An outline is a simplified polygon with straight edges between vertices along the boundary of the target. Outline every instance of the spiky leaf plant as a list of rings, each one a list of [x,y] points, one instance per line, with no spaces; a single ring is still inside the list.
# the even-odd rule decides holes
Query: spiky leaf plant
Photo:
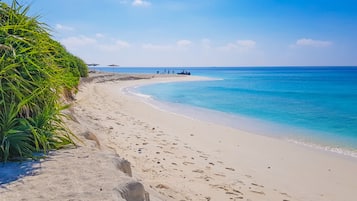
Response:
[[[32,157],[32,152],[36,149],[29,143],[31,140],[31,134],[27,130],[22,122],[17,116],[18,112],[15,104],[11,104],[5,105],[3,101],[2,105],[2,109],[0,112],[0,134],[1,132],[0,141],[0,161],[7,161],[8,159],[12,159],[25,158]]]
[[[0,160],[2,161],[32,157],[32,152],[37,151],[42,151],[46,152],[51,149],[59,148],[67,144],[73,143],[70,137],[70,133],[63,124],[61,110],[64,108],[59,100],[62,94],[66,92],[75,90],[79,82],[80,75],[85,76],[87,71],[83,61],[69,53],[61,44],[51,39],[47,26],[39,21],[37,17],[30,17],[27,15],[29,7],[20,6],[14,0],[11,6],[0,1],[0,111]]]

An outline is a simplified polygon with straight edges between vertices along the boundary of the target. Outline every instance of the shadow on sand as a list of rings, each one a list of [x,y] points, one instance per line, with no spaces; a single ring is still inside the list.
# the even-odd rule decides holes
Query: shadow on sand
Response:
[[[7,184],[20,179],[26,176],[32,176],[38,174],[39,168],[40,170],[41,165],[40,161],[25,161],[23,162],[14,162],[0,163],[0,188],[4,188],[6,183]]]

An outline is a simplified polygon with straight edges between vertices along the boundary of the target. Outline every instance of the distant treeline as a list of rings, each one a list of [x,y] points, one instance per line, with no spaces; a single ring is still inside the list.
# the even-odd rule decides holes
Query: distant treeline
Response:
[[[39,21],[39,16],[28,16],[29,7],[20,5],[14,0],[11,5],[0,2],[0,161],[17,160],[22,160],[28,158],[35,158],[36,152],[46,153],[48,150],[57,149],[69,144],[74,144],[73,140],[73,136],[63,123],[63,114],[60,112],[67,107],[63,100],[72,96],[76,91],[81,77],[86,77],[88,73],[88,67],[81,59],[71,54],[58,42],[52,39],[47,25]]]

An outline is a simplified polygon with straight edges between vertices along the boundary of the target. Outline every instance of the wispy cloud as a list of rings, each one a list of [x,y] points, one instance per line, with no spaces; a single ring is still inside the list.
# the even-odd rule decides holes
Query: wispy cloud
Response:
[[[88,45],[92,45],[96,43],[97,43],[96,39],[85,36],[80,36],[76,37],[70,37],[62,39],[61,42],[64,45],[68,48],[71,49],[76,49],[80,47],[82,47]]]
[[[183,39],[185,40],[180,40],[176,42],[176,45],[181,48],[184,48],[190,46],[192,43],[192,41],[188,40]]]
[[[73,27],[67,26],[60,24],[56,24],[55,27],[56,30],[61,31],[72,31],[75,29]]]
[[[148,44],[143,44],[142,47],[143,49],[152,50],[157,50],[161,51],[168,50],[172,49],[173,47],[169,45],[158,45],[150,43],[146,43]]]
[[[109,44],[110,43],[102,43],[98,45],[99,49],[103,51],[110,52],[115,52],[126,48],[130,48],[132,45],[128,42],[122,40],[118,40],[113,43]]]
[[[208,49],[212,48],[211,42],[212,43],[210,39],[205,38],[201,40],[201,44],[204,49]]]
[[[248,48],[254,48],[256,45],[256,41],[250,40],[237,40],[236,43],[239,47]]]
[[[132,3],[133,6],[143,6],[144,7],[149,6],[152,4],[148,1],[142,0],[134,0]]]
[[[104,38],[105,36],[105,35],[101,33],[97,33],[95,34],[96,38]]]
[[[331,41],[315,40],[308,38],[301,38],[303,39],[298,39],[295,44],[295,46],[301,46],[318,47],[328,47],[332,45],[333,43]]]
[[[118,46],[120,48],[127,48],[132,46],[127,42],[122,40],[118,40],[115,42],[116,46]]]
[[[237,40],[237,41],[229,43],[223,46],[217,48],[220,50],[226,51],[235,50],[245,51],[246,50],[255,48],[256,44],[256,41],[252,40]]]
[[[129,48],[132,46],[129,42],[123,40],[115,39],[109,39],[105,37],[106,36],[100,33],[98,33],[94,35],[96,36],[91,37],[85,36],[74,36],[65,38],[61,40],[61,43],[67,48],[71,50],[76,50],[81,49],[85,47],[86,48],[96,49],[107,52],[114,52],[122,49]]]
[[[142,48],[143,49],[148,50],[161,51],[174,50],[185,49],[191,46],[193,43],[192,41],[185,39],[181,39],[183,40],[177,40],[175,44],[169,43],[171,44],[160,44],[146,43],[141,46]]]

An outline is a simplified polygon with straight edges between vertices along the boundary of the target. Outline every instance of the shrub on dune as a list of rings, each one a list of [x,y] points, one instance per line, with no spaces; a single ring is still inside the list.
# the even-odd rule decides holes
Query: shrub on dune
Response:
[[[0,1],[0,161],[14,160],[34,157],[33,153],[41,151],[46,152],[52,149],[56,149],[69,144],[73,144],[70,133],[63,124],[61,110],[66,107],[59,101],[61,96],[67,91],[71,91],[75,90],[79,82],[80,76],[87,76],[87,65],[83,66],[84,62],[71,54],[59,43],[51,39],[48,27],[44,24],[38,21],[38,17],[32,17],[26,16],[29,8],[18,5],[14,0],[11,6]]]

